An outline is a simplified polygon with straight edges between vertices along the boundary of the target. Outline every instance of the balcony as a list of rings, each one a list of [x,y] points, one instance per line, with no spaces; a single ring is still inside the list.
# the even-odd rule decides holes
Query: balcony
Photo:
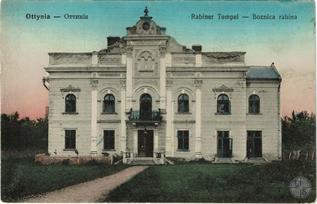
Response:
[[[130,109],[128,118],[130,123],[131,122],[134,125],[153,125],[157,126],[162,120],[161,112],[159,108],[158,111],[144,112],[138,111],[140,110],[134,111],[131,109]]]

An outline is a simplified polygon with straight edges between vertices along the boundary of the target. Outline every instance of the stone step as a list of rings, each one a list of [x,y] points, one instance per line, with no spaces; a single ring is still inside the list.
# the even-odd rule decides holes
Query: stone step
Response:
[[[152,160],[154,159],[150,160],[146,159],[146,160],[137,159],[136,161],[135,159],[129,164],[134,165],[156,165],[156,163]]]

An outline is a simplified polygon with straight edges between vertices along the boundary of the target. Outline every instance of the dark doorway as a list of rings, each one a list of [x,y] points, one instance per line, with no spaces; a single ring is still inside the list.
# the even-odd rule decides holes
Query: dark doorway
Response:
[[[232,138],[229,138],[229,131],[218,131],[217,134],[217,156],[220,157],[227,158],[232,156]]]
[[[138,130],[138,156],[141,157],[153,157],[153,130]]]
[[[148,94],[142,94],[140,98],[140,119],[145,120],[150,120],[152,117],[152,99],[150,95]]]
[[[262,157],[262,136],[261,131],[247,131],[247,156],[248,158],[257,157]]]

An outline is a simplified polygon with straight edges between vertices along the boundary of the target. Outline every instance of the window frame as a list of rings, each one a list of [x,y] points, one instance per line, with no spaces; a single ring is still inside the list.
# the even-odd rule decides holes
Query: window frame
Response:
[[[116,112],[116,98],[113,94],[109,93],[110,94],[106,94],[103,99],[103,113],[108,114],[115,114]],[[107,106],[110,106],[109,110],[110,108],[111,110],[109,111],[107,110]],[[108,97],[109,95],[109,99],[106,99],[106,97]],[[113,97],[113,100],[110,98]]]
[[[103,132],[103,151],[111,151],[115,150],[115,130],[113,129],[104,129]],[[106,132],[110,132],[114,134],[111,135],[110,133],[110,136],[113,138],[110,138],[110,142],[107,139],[106,141],[106,137],[110,137],[109,136],[109,134],[105,134]],[[109,144],[110,143],[110,146],[106,147],[107,145],[105,144]]]
[[[227,94],[223,93],[221,95],[220,93],[217,97],[217,112],[215,112],[219,115],[231,115],[231,102],[230,98]],[[227,106],[228,111],[227,112],[223,111],[225,112],[220,111],[220,105],[224,102],[228,103],[223,105],[227,105],[228,107]],[[221,97],[223,96],[227,97],[228,100],[220,100],[220,96]]]
[[[248,101],[248,113],[250,114],[252,114],[257,115],[255,114],[260,114],[261,108],[260,110],[261,105],[260,107],[261,100],[259,96],[255,94],[253,94],[249,96]],[[256,106],[255,108],[255,112],[252,108],[251,110],[252,105],[251,107],[252,104]],[[257,97],[257,100],[251,100],[251,97]]]
[[[190,113],[189,95],[185,93],[181,93],[177,98],[178,109],[178,113]],[[181,110],[181,107],[185,109],[183,110]],[[187,100],[183,98],[186,97],[187,97]],[[182,96],[182,100],[181,98]]]
[[[186,129],[179,129],[176,131],[177,143],[177,151],[182,152],[189,152],[190,150],[190,130]],[[186,147],[186,138],[183,138],[182,139],[183,141],[182,145],[180,145],[180,136],[183,136],[184,137],[184,135],[179,135],[180,132],[187,132],[187,148]],[[182,146],[182,148],[180,148],[178,147]]]
[[[245,155],[249,158],[262,158],[263,156],[263,131],[261,130],[247,130],[247,155]],[[256,141],[254,140],[260,140],[260,145],[261,143],[260,150],[258,150],[259,155],[256,154],[255,146]],[[248,142],[252,142],[252,147],[253,151],[254,151],[252,155],[249,154],[252,154],[248,152]],[[260,134],[257,134],[258,133]]]
[[[76,112],[77,106],[76,108],[77,104],[77,99],[75,95],[71,93],[68,93],[65,97],[65,101],[64,99],[65,105],[65,113],[68,114],[73,114],[78,112]],[[68,99],[69,97],[73,97],[72,99]]]
[[[230,136],[231,131],[229,130],[218,130],[216,131],[217,143],[217,157],[220,158],[232,158],[233,154],[233,138],[231,137]],[[224,146],[225,144],[224,140],[228,140],[228,152],[225,152]],[[227,155],[223,154],[226,153]],[[221,143],[218,142],[222,141],[221,142]],[[220,144],[221,146],[218,145]],[[221,149],[221,153],[220,151]]]
[[[76,129],[65,129],[64,132],[64,150],[68,150],[73,151],[71,150],[76,150]],[[74,141],[72,141],[72,136],[73,138]],[[70,140],[68,143],[67,140]],[[66,145],[69,144],[71,145]],[[68,133],[70,134],[67,134]],[[72,133],[74,134],[71,134]]]

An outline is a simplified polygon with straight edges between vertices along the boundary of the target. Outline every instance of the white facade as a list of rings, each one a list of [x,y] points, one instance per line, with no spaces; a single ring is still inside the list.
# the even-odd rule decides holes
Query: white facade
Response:
[[[189,49],[177,43],[175,39],[165,34],[165,28],[158,26],[147,13],[133,26],[127,28],[127,35],[123,37],[108,37],[108,46],[105,50],[83,53],[49,53],[49,64],[45,69],[49,74],[49,150],[50,155],[75,156],[100,155],[104,153],[124,155],[125,161],[138,157],[157,157],[159,152],[167,157],[178,157],[191,159],[200,158],[211,160],[227,157],[233,160],[244,160],[248,157],[261,157],[267,160],[281,159],[280,87],[281,78],[274,65],[257,67],[246,66],[244,60],[245,52],[201,52],[201,46],[194,46]]]

